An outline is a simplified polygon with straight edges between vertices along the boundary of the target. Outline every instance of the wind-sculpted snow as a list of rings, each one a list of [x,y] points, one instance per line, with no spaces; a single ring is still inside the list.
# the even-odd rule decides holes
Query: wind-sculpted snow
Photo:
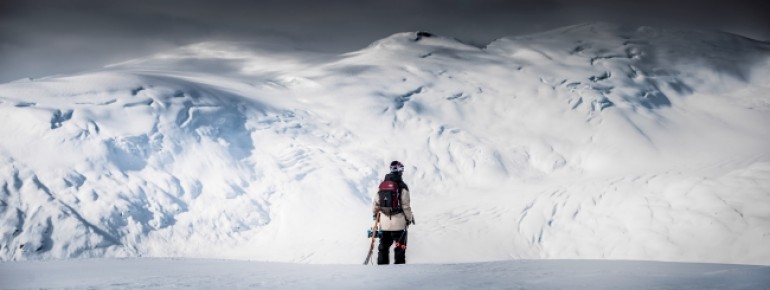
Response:
[[[359,51],[336,56],[257,50],[231,43],[204,43],[78,75],[0,84],[0,260],[82,257],[171,256],[227,258],[312,263],[360,263],[366,247],[372,192],[391,159],[406,164],[405,178],[412,190],[417,225],[410,228],[409,261],[427,263],[483,261],[522,258],[625,259],[770,264],[770,136],[770,98],[770,45],[721,33],[673,31],[594,24],[566,28],[524,37],[502,38],[482,48],[423,32],[396,34]]]

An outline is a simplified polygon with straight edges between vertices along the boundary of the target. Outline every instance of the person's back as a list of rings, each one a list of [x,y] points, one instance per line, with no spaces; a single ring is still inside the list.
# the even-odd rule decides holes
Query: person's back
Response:
[[[395,242],[394,256],[395,264],[406,264],[405,256],[407,240],[407,229],[409,224],[414,224],[414,219],[410,203],[410,195],[408,187],[402,179],[402,175],[404,168],[402,164],[397,161],[392,161],[390,167],[390,173],[385,176],[384,180],[398,183],[398,200],[399,208],[389,214],[381,213],[379,227],[382,232],[378,249],[378,264],[389,264],[389,249]],[[373,211],[375,214],[386,206],[380,204],[380,198],[374,198]]]

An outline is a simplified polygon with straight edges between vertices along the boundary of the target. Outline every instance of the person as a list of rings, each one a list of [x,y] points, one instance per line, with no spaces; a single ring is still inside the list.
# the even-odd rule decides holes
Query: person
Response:
[[[392,161],[390,165],[390,173],[386,174],[384,180],[389,180],[397,182],[400,194],[400,203],[402,211],[390,215],[382,214],[380,216],[379,228],[382,232],[378,249],[377,265],[389,264],[389,257],[390,247],[395,243],[394,254],[395,264],[406,264],[407,230],[409,224],[414,224],[414,219],[410,203],[410,195],[408,187],[401,178],[405,167],[398,161]],[[379,198],[374,198],[373,213],[376,214],[380,209]]]

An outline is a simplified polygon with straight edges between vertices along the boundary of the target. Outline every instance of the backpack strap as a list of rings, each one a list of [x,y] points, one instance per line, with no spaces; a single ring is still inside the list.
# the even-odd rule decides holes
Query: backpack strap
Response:
[[[401,182],[397,181],[393,181],[396,186],[395,193],[395,197],[396,198],[391,201],[391,215],[389,215],[389,217],[394,214],[397,214],[401,212],[401,201]],[[398,204],[398,207],[395,207],[396,203]]]

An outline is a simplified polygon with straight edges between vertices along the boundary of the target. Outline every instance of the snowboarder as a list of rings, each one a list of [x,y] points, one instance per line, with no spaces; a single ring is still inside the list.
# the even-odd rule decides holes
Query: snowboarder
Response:
[[[410,224],[415,224],[410,204],[410,196],[408,186],[402,181],[402,174],[404,170],[404,166],[398,161],[392,161],[390,165],[390,173],[386,175],[380,186],[380,190],[377,197],[374,198],[373,211],[375,215],[380,211],[379,222],[379,228],[381,232],[380,242],[378,248],[378,256],[377,265],[389,264],[389,256],[390,248],[395,242],[394,256],[395,264],[405,264],[406,260],[405,256],[407,243],[407,229]],[[393,193],[393,198],[388,194],[383,194],[388,185],[392,185],[397,188]]]

